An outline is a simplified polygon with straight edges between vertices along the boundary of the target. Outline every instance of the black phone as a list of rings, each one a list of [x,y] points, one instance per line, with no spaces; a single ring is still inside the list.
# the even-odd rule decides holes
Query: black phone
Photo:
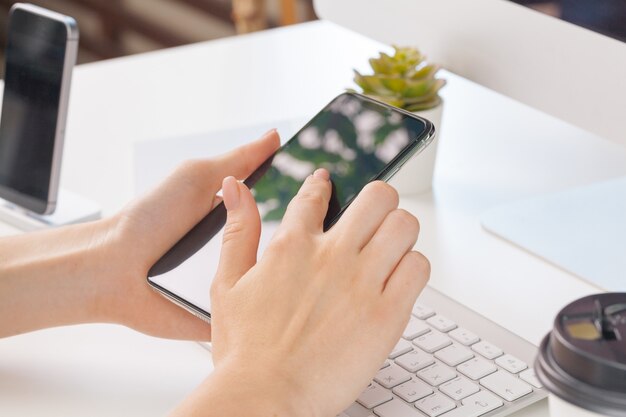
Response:
[[[432,123],[415,115],[356,93],[344,93],[335,98],[273,155],[244,181],[251,190],[261,213],[262,227],[259,254],[263,251],[278,226],[291,199],[295,196],[306,177],[318,168],[325,168],[330,172],[332,195],[324,224],[326,230],[333,225],[366,184],[375,180],[388,181],[407,160],[427,146],[433,140],[434,130]],[[222,230],[226,220],[226,210],[223,203],[216,207],[156,262],[149,272],[148,281],[152,287],[172,301],[203,319],[210,320],[210,308],[209,289],[219,261]]]
[[[15,3],[9,13],[3,98],[0,120],[0,198],[39,214],[49,214],[54,211],[57,197],[71,75],[77,52],[78,32],[76,21],[72,18],[29,4]]]

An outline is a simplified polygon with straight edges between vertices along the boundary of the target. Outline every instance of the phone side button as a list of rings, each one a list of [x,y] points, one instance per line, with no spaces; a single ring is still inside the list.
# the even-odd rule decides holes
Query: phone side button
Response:
[[[393,169],[389,174],[389,178],[393,177],[400,169],[401,167],[400,165],[393,168]]]

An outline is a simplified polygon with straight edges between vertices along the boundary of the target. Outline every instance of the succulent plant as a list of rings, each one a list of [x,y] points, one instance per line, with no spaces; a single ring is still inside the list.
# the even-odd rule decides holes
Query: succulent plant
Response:
[[[381,51],[378,58],[373,58],[368,61],[374,73],[370,75],[363,75],[355,70],[354,82],[362,89],[362,93],[373,98],[410,111],[419,111],[434,108],[442,101],[438,93],[445,84],[445,80],[435,77],[439,69],[437,65],[427,63],[424,56],[415,48],[394,46],[394,52],[393,57]]]

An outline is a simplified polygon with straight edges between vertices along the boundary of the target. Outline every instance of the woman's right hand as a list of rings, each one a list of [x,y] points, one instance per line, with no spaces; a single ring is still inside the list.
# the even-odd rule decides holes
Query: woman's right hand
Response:
[[[278,230],[258,263],[256,257],[261,225],[255,201],[246,186],[231,177],[224,179],[223,194],[228,214],[219,269],[212,288],[212,329],[215,372],[179,411],[192,415],[202,402],[221,415],[281,415],[334,416],[350,405],[373,377],[399,338],[408,321],[413,304],[428,280],[430,267],[426,257],[412,250],[418,235],[419,223],[411,214],[398,208],[398,195],[393,188],[383,182],[374,182],[365,187],[339,221],[327,233],[322,231],[331,191],[327,170],[318,170],[308,178],[290,205]]]

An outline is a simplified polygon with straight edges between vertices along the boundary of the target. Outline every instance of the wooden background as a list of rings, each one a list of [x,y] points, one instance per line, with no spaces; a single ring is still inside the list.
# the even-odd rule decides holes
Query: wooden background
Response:
[[[74,17],[78,21],[80,32],[80,48],[78,62],[82,63],[122,56],[248,32],[315,19],[310,0],[93,0],[30,0],[30,2]],[[8,10],[15,1],[7,0],[0,0],[0,45],[3,49],[6,42],[6,23]]]

